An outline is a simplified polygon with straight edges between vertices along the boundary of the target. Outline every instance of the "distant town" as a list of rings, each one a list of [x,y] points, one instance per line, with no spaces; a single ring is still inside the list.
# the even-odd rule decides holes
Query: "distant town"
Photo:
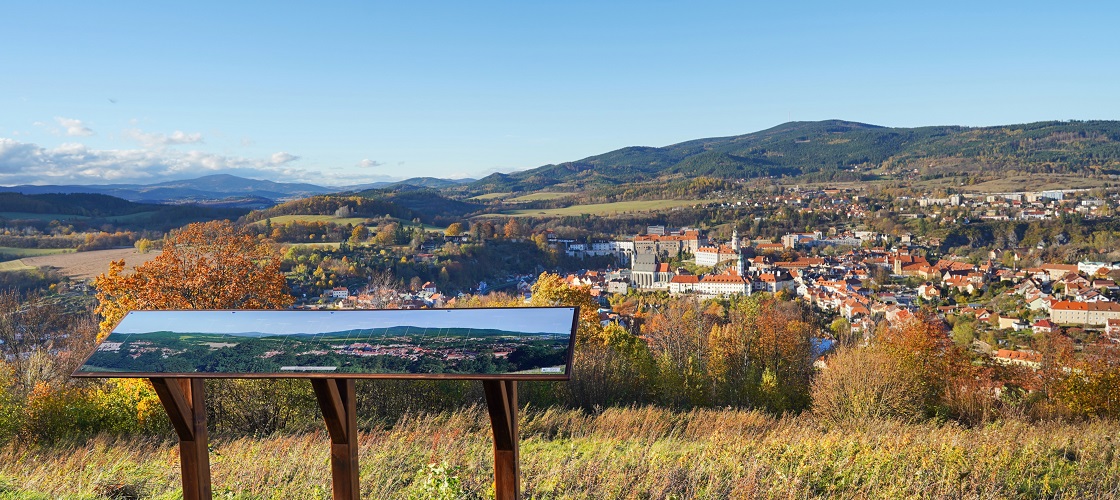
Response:
[[[1120,262],[1093,261],[1024,263],[1056,241],[1040,240],[1031,247],[1012,246],[976,254],[935,256],[945,241],[900,230],[887,234],[857,226],[792,232],[771,239],[742,236],[736,227],[725,241],[695,227],[648,226],[641,233],[624,238],[581,242],[547,229],[538,234],[548,247],[573,259],[606,258],[615,265],[565,274],[568,284],[587,287],[602,302],[601,321],[635,325],[634,319],[613,311],[607,297],[639,293],[661,293],[707,299],[766,292],[784,294],[844,320],[855,334],[871,335],[878,321],[894,323],[906,320],[922,307],[933,307],[941,317],[963,326],[957,331],[975,350],[991,355],[998,362],[1038,367],[1040,355],[1029,348],[1031,333],[1065,331],[1079,342],[1120,342]],[[1093,218],[1112,215],[1116,197],[1099,197],[1087,189],[1009,193],[903,197],[894,200],[899,221],[927,220],[964,226],[985,221],[1042,221],[1067,217]],[[803,215],[826,214],[856,221],[872,217],[867,197],[849,189],[798,189],[772,197],[712,203],[716,206],[792,210]],[[425,282],[414,292],[384,295],[366,288],[334,287],[323,293],[324,300],[302,305],[306,308],[439,307],[454,303],[461,294],[445,295],[433,282]],[[515,292],[528,296],[536,275],[531,274],[505,276]],[[492,287],[483,280],[473,290],[484,294]],[[469,234],[444,239],[467,244]]]

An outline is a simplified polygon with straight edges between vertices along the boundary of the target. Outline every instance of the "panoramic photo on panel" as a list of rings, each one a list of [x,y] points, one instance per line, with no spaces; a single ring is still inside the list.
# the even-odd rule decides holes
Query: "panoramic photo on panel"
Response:
[[[572,335],[575,308],[505,308],[497,309],[396,310],[388,311],[141,311],[130,312],[77,371],[77,375],[126,376],[130,374],[280,374],[292,376],[309,373],[429,375],[440,374],[465,377],[472,375],[566,375]]]

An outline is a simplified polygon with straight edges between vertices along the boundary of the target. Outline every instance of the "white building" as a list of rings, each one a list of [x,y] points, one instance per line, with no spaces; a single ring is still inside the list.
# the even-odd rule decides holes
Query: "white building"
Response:
[[[703,277],[696,286],[696,291],[704,295],[719,296],[733,295],[737,294],[748,295],[752,293],[751,282],[732,270],[730,274],[708,275]]]
[[[570,256],[578,257],[611,255],[615,256],[622,265],[627,265],[630,261],[634,252],[634,241],[599,241],[601,242],[583,243],[569,243],[565,252]]]

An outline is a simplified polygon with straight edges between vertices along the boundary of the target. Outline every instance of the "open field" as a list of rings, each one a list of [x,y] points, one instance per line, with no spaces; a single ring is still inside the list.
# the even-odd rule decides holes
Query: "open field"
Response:
[[[539,192],[508,199],[507,202],[517,203],[535,201],[559,199],[575,195],[578,193],[568,192]]]
[[[35,267],[27,265],[21,259],[17,259],[8,261],[0,262],[0,272],[9,271],[19,271],[24,270],[37,269]]]
[[[515,216],[576,216],[584,214],[597,215],[609,215],[614,213],[654,211],[694,205],[704,200],[639,200],[620,202],[595,204],[577,205],[562,208],[548,209],[530,209],[506,211],[498,215]]]
[[[126,269],[141,264],[156,257],[160,252],[153,251],[143,255],[132,248],[124,248],[97,251],[66,253],[25,258],[12,262],[22,262],[24,266],[35,267],[48,266],[58,268],[62,274],[79,279],[92,278],[107,271],[110,261],[125,259]]]
[[[32,248],[6,247],[0,246],[0,255],[18,258],[22,258],[61,254],[74,252],[74,249],[66,248]]]
[[[658,408],[608,409],[594,416],[575,410],[548,409],[523,412],[520,424],[523,497],[528,498],[671,498],[690,499],[834,497],[851,498],[1113,498],[1120,493],[1120,461],[1114,456],[1120,423],[1103,421],[1076,424],[1000,422],[969,429],[953,425],[870,422],[854,428],[827,428],[809,416],[776,418],[759,412],[731,410],[672,411]],[[485,410],[477,407],[446,414],[406,416],[390,428],[376,427],[359,435],[362,498],[434,498],[433,481],[459,480],[455,498],[485,498],[492,483],[491,438]],[[144,498],[175,498],[179,487],[178,455],[169,429],[166,440],[98,438],[78,444],[45,446],[9,445],[0,450],[0,498],[92,498],[111,485],[125,485],[143,493]],[[329,437],[322,432],[265,438],[213,437],[210,459],[215,495],[224,498],[330,498]]]
[[[468,200],[482,201],[486,201],[498,199],[503,198],[512,194],[508,192],[500,192],[496,193],[489,193],[468,198]]]
[[[1099,179],[1092,179],[1079,176],[1035,174],[1037,175],[1025,175],[1011,176],[965,186],[952,186],[957,189],[968,192],[983,193],[1013,192],[1020,191],[1036,191],[1056,189],[1079,189],[1099,187],[1104,183]],[[947,179],[951,184],[954,179]]]

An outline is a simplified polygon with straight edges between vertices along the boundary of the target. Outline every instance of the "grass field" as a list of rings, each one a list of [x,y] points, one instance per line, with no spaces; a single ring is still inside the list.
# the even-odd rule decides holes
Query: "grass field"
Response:
[[[0,272],[11,271],[19,271],[23,270],[36,269],[34,266],[30,266],[25,263],[20,259],[16,259],[14,260],[0,262]]]
[[[1115,498],[1120,492],[1120,460],[1114,455],[1120,424],[1104,421],[1073,424],[1003,421],[973,428],[931,423],[868,422],[853,428],[825,427],[808,415],[778,418],[752,411],[726,410],[673,411],[659,408],[609,408],[594,416],[575,410],[539,409],[522,412],[520,456],[523,498],[575,499],[871,498]],[[444,498],[486,498],[492,486],[491,433],[483,408],[471,408],[452,413],[407,416],[392,426],[365,431],[359,435],[361,498],[436,498],[435,483],[453,485]],[[46,446],[12,444],[0,449],[0,498],[94,498],[113,487],[129,487],[143,498],[177,498],[179,486],[178,456],[169,431],[167,440],[96,438],[87,442]],[[330,498],[329,439],[323,431],[305,434],[259,438],[213,436],[210,458],[215,498]]]
[[[578,193],[566,192],[539,192],[508,199],[507,202],[517,203],[535,201],[559,199],[575,195]]]
[[[66,253],[71,253],[75,251],[74,249],[65,248],[59,249],[22,248],[16,247],[6,247],[0,246],[0,255],[10,256],[18,258],[43,256],[44,255],[52,255]]]
[[[503,198],[512,194],[508,192],[499,192],[497,193],[489,193],[469,198],[469,200],[484,201],[488,201]]]
[[[597,215],[608,215],[616,213],[635,212],[647,212],[694,205],[703,201],[701,200],[640,200],[638,201],[631,201],[595,204],[577,205],[562,208],[548,209],[530,209],[506,211],[499,215],[520,217],[529,216],[576,216],[584,214]]]

